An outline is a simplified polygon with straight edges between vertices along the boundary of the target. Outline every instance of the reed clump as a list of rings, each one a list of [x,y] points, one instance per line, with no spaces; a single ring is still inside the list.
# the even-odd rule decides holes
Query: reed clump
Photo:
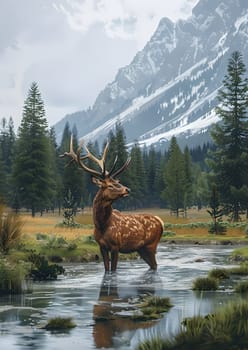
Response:
[[[6,206],[1,204],[0,207],[0,249],[3,254],[7,254],[11,248],[12,248],[19,242],[22,235],[23,221],[22,221],[20,216],[8,210]]]
[[[171,303],[170,298],[166,297],[152,296],[148,295],[143,298],[141,304],[138,305],[139,311],[140,312],[133,314],[133,319],[141,321],[141,320],[145,321],[160,318],[163,313],[168,312],[171,307],[173,306]]]
[[[228,304],[214,313],[206,316],[196,316],[186,319],[182,323],[182,327],[180,332],[171,340],[165,340],[157,338],[153,340],[145,342],[139,345],[138,350],[196,350],[200,349],[207,350],[224,350],[229,349],[242,350],[247,349],[248,343],[248,303],[244,301],[232,302]]]
[[[16,263],[13,264],[2,258],[1,260],[0,258],[0,295],[9,294],[19,294],[24,292],[25,290],[25,284],[24,282],[26,277],[28,273],[28,265],[22,262]]]
[[[214,291],[218,289],[218,281],[216,278],[210,277],[197,277],[193,282],[192,288],[193,290],[202,291]]]
[[[228,269],[222,268],[215,268],[211,270],[208,273],[208,277],[210,278],[214,278],[220,280],[224,279],[228,279],[230,276],[230,271],[229,273]]]
[[[76,325],[73,321],[71,317],[53,317],[55,318],[51,318],[43,328],[47,330],[56,331],[62,331],[71,329],[75,327],[76,327]]]

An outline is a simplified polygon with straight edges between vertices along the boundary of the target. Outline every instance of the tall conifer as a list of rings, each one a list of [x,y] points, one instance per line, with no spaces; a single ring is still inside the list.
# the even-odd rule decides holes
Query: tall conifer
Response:
[[[35,216],[36,211],[41,211],[50,205],[51,191],[51,152],[48,134],[48,129],[43,100],[42,100],[37,83],[33,82],[28,92],[27,98],[24,104],[23,113],[23,117],[18,132],[17,146],[15,150],[14,171],[14,181],[18,197],[22,206],[32,210],[32,216]]]
[[[220,195],[220,199],[224,206],[225,212],[230,215],[233,221],[239,220],[242,209],[247,209],[248,195],[248,123],[247,118],[248,96],[248,80],[245,76],[246,69],[243,62],[243,58],[240,52],[234,51],[229,60],[226,74],[223,81],[223,86],[219,91],[218,97],[220,105],[216,108],[216,112],[221,119],[220,123],[215,125],[212,132],[212,136],[216,146],[216,150],[212,152],[213,160],[211,163],[214,174],[214,180]]]

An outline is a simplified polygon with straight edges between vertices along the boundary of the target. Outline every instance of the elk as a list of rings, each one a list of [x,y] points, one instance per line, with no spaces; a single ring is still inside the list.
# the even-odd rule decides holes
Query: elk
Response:
[[[94,236],[99,245],[105,268],[105,272],[109,272],[111,263],[111,271],[116,271],[119,253],[126,253],[137,252],[140,256],[153,270],[157,270],[157,264],[155,256],[157,247],[163,231],[163,222],[159,217],[147,214],[124,214],[112,208],[112,203],[119,198],[128,196],[130,191],[128,187],[122,185],[116,177],[126,169],[130,163],[131,157],[128,158],[121,168],[115,171],[117,160],[117,156],[110,171],[106,170],[105,164],[108,148],[108,142],[106,145],[103,152],[102,158],[99,159],[93,155],[85,145],[81,141],[76,154],[73,150],[73,140],[71,136],[69,152],[65,152],[61,157],[70,157],[72,162],[76,162],[80,168],[92,175],[92,182],[99,187],[99,189],[93,201],[93,206]],[[94,169],[85,164],[86,158],[92,161],[99,167],[100,171]],[[86,155],[81,155],[82,146],[86,150]]]

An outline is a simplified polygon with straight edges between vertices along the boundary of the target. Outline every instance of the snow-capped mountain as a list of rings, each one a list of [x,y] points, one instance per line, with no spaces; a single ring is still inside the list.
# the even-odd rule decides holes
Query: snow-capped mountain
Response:
[[[97,140],[101,142],[119,121],[124,128],[128,143],[137,142],[149,146],[153,144],[160,145],[169,141],[174,134],[182,144],[186,142],[190,145],[207,140],[209,127],[218,120],[214,110],[217,103],[216,97],[227,69],[227,62],[233,51],[238,50],[243,54],[245,65],[248,54],[248,0],[200,0],[192,11],[192,16],[186,20],[180,20],[175,23],[164,17],[160,22],[157,29],[142,51],[138,52],[130,64],[119,70],[114,81],[108,84],[98,96],[92,108],[86,111],[75,113],[67,116],[54,126],[59,139],[67,120],[71,126],[77,125],[79,137],[88,140]]]

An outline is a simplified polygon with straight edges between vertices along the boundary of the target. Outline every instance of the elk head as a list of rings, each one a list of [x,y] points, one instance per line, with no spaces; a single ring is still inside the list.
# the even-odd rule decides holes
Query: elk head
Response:
[[[124,197],[128,195],[130,191],[128,187],[122,185],[116,177],[127,168],[131,160],[130,156],[122,167],[116,170],[116,166],[118,158],[117,155],[110,171],[107,172],[105,162],[109,144],[107,143],[104,149],[103,154],[101,159],[99,159],[92,154],[87,147],[83,142],[81,142],[76,153],[73,150],[73,138],[71,135],[70,146],[70,150],[59,157],[63,157],[67,156],[71,157],[71,161],[68,165],[72,162],[76,162],[79,166],[87,172],[91,174],[92,182],[97,185],[100,189],[102,193],[102,198],[107,201],[111,202],[119,198]],[[100,169],[100,171],[91,168],[83,162],[87,159],[93,161]],[[82,146],[86,150],[86,155],[81,155]]]

